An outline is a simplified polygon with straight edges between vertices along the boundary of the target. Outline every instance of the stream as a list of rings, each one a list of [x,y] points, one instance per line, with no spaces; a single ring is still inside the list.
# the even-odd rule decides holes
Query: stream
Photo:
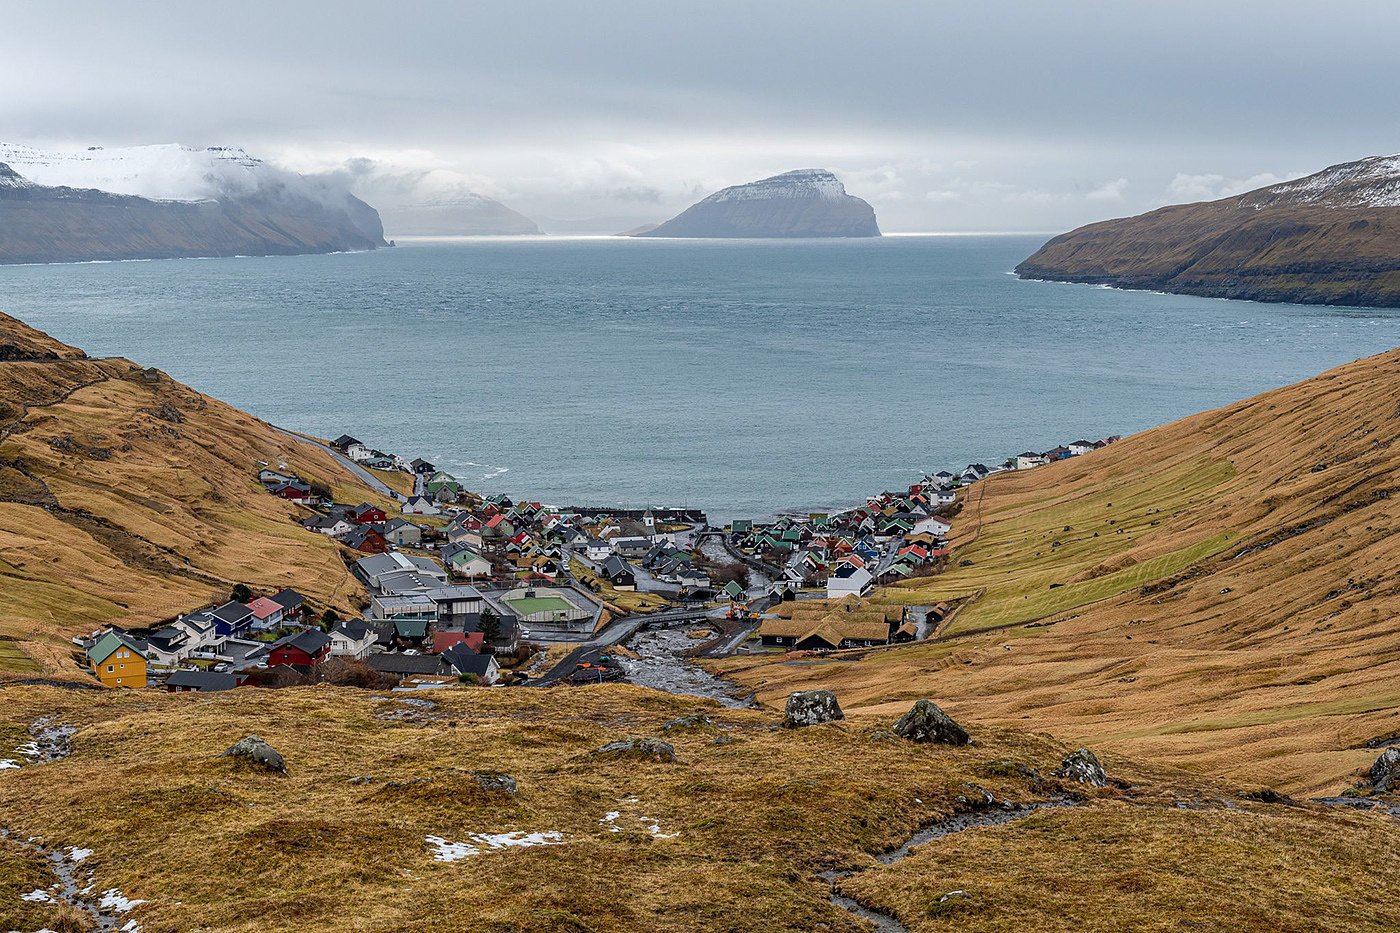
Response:
[[[874,857],[880,865],[893,865],[908,857],[914,849],[930,841],[952,835],[972,828],[1002,825],[1022,819],[1042,810],[1073,806],[1073,801],[1063,798],[1033,804],[992,803],[988,794],[990,808],[958,814],[919,830],[904,844],[898,848]],[[868,908],[851,898],[842,895],[839,890],[840,883],[863,869],[820,872],[818,876],[831,885],[830,899],[833,904],[874,924],[878,933],[909,933],[908,929],[893,917]],[[953,891],[943,895],[943,900],[968,895],[961,891]]]
[[[90,850],[73,847],[62,849],[51,849],[33,840],[23,840],[0,827],[0,838],[24,847],[43,859],[59,880],[47,889],[38,889],[22,897],[27,900],[68,905],[81,911],[90,918],[95,928],[103,933],[139,933],[140,925],[137,921],[125,919],[122,915],[144,902],[139,900],[130,900],[115,888],[97,893],[94,870],[82,868],[84,861],[92,854]]]
[[[699,643],[697,639],[687,638],[685,630],[671,629],[640,631],[626,645],[639,656],[631,658],[619,655],[617,660],[631,683],[672,693],[713,699],[728,707],[739,708],[753,706],[752,695],[737,697],[740,688],[711,674],[682,656],[683,652]]]

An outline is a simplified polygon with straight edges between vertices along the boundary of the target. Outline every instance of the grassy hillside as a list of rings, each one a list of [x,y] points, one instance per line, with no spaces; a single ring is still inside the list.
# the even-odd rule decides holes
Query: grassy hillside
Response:
[[[794,688],[820,684],[836,690],[846,704],[881,710],[927,692],[946,699],[957,712],[976,721],[1026,724],[1056,735],[1208,772],[1300,791],[1336,788],[1355,767],[1375,756],[1364,740],[1400,732],[1400,627],[1392,621],[1400,612],[1400,497],[1392,497],[1400,470],[1400,351],[1343,366],[1319,377],[1135,436],[1087,456],[1024,472],[998,475],[972,488],[958,521],[952,570],[880,593],[880,599],[917,605],[954,597],[966,601],[933,643],[866,653],[859,663],[793,664],[746,661],[721,665],[771,700]]]
[[[377,500],[325,453],[279,433],[260,420],[200,394],[158,372],[118,359],[94,359],[0,314],[0,637],[44,667],[63,658],[62,638],[103,624],[146,625],[223,596],[236,581],[263,588],[293,586],[317,605],[344,608],[354,586],[335,544],[296,525],[297,507],[268,496],[256,479],[260,461],[324,482],[345,498]],[[0,670],[27,667],[22,660],[10,663],[0,651]]]
[[[1254,803],[1222,785],[1109,756],[1107,766],[1125,787],[1088,791],[1081,805],[928,843],[906,862],[880,869],[872,858],[982,795],[972,781],[1000,799],[1035,802],[1060,788],[1017,775],[1016,764],[1048,776],[1066,749],[1047,738],[1001,729],[977,729],[973,747],[921,746],[879,737],[889,719],[872,715],[803,730],[777,729],[773,712],[738,711],[630,686],[545,690],[450,689],[433,692],[431,708],[411,707],[398,696],[332,689],[253,690],[203,697],[25,687],[5,689],[0,741],[19,741],[28,722],[42,715],[77,727],[71,758],[0,773],[0,811],[11,837],[0,841],[0,903],[14,929],[52,928],[59,907],[19,899],[53,879],[23,838],[93,850],[83,863],[97,889],[145,901],[126,915],[147,931],[415,930],[488,931],[861,931],[868,927],[830,902],[825,868],[870,869],[841,883],[843,891],[896,911],[911,929],[1089,931],[1178,928],[1172,913],[1186,906],[1202,928],[1254,930],[1386,930],[1400,869],[1374,854],[1394,847],[1398,828],[1383,817]],[[433,835],[451,843],[508,832],[561,834],[551,846],[491,849],[451,862],[436,861]],[[606,742],[631,735],[664,735],[680,760],[670,763],[607,758],[594,753]],[[289,775],[272,775],[218,754],[251,731],[285,754]],[[517,781],[517,794],[483,790],[471,772],[507,772]],[[666,732],[666,722],[699,710],[711,724]],[[939,901],[955,888],[971,895],[951,907]]]

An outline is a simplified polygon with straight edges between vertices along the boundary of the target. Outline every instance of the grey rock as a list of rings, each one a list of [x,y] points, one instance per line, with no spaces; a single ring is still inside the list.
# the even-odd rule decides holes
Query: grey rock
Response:
[[[894,733],[912,742],[947,744],[959,746],[967,745],[971,741],[969,733],[929,699],[917,700],[911,709],[892,726]]]
[[[705,715],[700,712],[679,717],[668,722],[662,727],[663,731],[693,730],[713,727],[713,722]]]
[[[656,738],[629,738],[608,743],[598,749],[595,754],[601,756],[650,760],[664,762],[674,762],[678,760],[671,745]]]
[[[724,745],[734,743],[740,741],[736,737],[729,735],[719,735],[710,741],[710,745]]]
[[[242,758],[260,766],[269,771],[282,774],[287,774],[287,769],[283,756],[256,735],[250,735],[240,740],[220,755],[222,757]]]
[[[372,783],[374,780],[373,776],[363,775],[361,776],[356,776],[349,779],[349,783],[353,785],[366,785]]]
[[[783,725],[789,728],[809,726],[844,719],[844,715],[834,694],[826,690],[814,690],[794,693],[789,696],[786,703]]]
[[[1400,781],[1400,748],[1394,747],[1388,747],[1382,752],[1370,768],[1368,776],[1374,792],[1380,793],[1390,792]]]
[[[517,794],[517,781],[512,775],[501,772],[472,772],[472,776],[483,790],[490,792],[503,792],[509,795]]]
[[[1091,751],[1082,748],[1073,752],[1064,759],[1059,769],[1054,773],[1058,777],[1078,783],[1099,787],[1107,786],[1107,778],[1104,770],[1096,757]]]

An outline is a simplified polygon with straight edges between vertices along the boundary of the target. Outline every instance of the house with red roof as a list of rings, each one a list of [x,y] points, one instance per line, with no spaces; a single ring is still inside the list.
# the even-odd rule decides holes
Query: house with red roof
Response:
[[[446,631],[438,631],[433,634],[432,654],[439,654],[455,645],[463,645],[475,652],[480,653],[484,646],[484,635],[480,632]]]
[[[253,626],[266,630],[274,629],[283,622],[285,609],[281,604],[273,599],[266,597],[258,597],[247,604],[254,617]]]

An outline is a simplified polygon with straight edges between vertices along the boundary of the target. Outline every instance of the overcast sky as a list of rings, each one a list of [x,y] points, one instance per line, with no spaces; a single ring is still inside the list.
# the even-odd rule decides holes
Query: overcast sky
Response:
[[[1178,201],[1215,197],[1368,155],[1400,151],[1400,4],[1389,2],[982,2],[777,0],[486,2],[90,2],[7,3],[0,39],[0,140],[43,146],[127,145],[158,142],[237,146],[296,171],[329,171],[355,159],[381,177],[404,177],[414,193],[471,189],[502,200],[546,227],[584,218],[661,220],[716,188],[800,167],[828,167],[873,205],[886,231],[1056,230]]]

